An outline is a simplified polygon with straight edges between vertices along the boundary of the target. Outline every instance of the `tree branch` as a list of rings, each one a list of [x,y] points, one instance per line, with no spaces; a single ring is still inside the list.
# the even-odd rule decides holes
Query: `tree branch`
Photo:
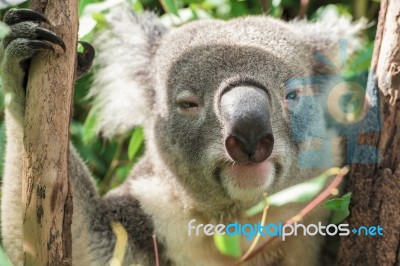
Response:
[[[71,237],[72,203],[68,176],[69,140],[69,129],[76,64],[76,55],[78,24],[78,0],[55,1],[32,0],[33,9],[42,11],[52,23],[52,30],[64,40],[67,48],[65,53],[43,52],[31,61],[27,88],[24,133],[24,146],[22,178],[22,198],[24,207],[23,220],[23,244],[25,265],[71,265]]]

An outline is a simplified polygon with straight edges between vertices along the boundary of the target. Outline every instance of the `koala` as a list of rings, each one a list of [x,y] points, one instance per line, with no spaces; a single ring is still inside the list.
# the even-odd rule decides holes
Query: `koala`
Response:
[[[333,158],[334,164],[340,164],[340,147],[333,142],[316,156],[306,152],[322,146],[320,142],[330,136],[324,104],[326,92],[337,80],[336,69],[320,58],[334,58],[340,39],[346,39],[349,53],[361,45],[359,33],[363,26],[344,18],[329,19],[313,23],[302,20],[286,22],[265,16],[251,16],[224,21],[211,19],[191,22],[179,27],[171,28],[164,26],[154,13],[133,14],[127,7],[118,7],[109,13],[110,26],[95,41],[98,70],[90,94],[94,99],[94,107],[99,119],[99,131],[106,139],[124,133],[137,126],[144,126],[146,151],[125,182],[101,198],[88,168],[71,145],[69,163],[74,208],[72,227],[73,265],[108,265],[113,253],[116,239],[111,226],[112,222],[122,223],[130,238],[123,265],[154,265],[155,258],[152,235],[156,235],[160,265],[234,265],[236,260],[218,253],[211,236],[188,236],[188,222],[195,219],[197,224],[225,224],[236,221],[243,223],[257,223],[261,217],[244,217],[243,211],[262,200],[265,194],[271,194],[314,177],[323,172],[327,158]],[[7,143],[3,182],[1,214],[3,245],[9,257],[15,265],[23,265],[21,189],[21,153],[23,149],[23,131],[27,61],[41,51],[57,45],[65,48],[61,39],[54,33],[39,26],[38,22],[47,22],[46,17],[27,9],[11,9],[4,18],[11,30],[1,43],[0,52],[3,91],[12,97],[5,110]],[[283,241],[275,241],[250,261],[247,265],[318,265],[322,238],[299,235]],[[270,207],[267,223],[284,222],[304,207],[306,203],[294,203],[278,207]],[[327,221],[330,212],[318,207],[301,222],[307,224]],[[243,250],[249,248],[251,242],[242,238]],[[95,51],[91,52],[80,61],[91,61]]]

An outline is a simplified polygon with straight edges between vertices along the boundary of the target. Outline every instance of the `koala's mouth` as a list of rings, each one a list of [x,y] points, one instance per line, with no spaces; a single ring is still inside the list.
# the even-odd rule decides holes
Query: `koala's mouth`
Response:
[[[221,172],[222,181],[226,185],[235,187],[238,189],[243,189],[264,188],[273,181],[275,170],[274,164],[269,160],[260,163],[238,164],[231,163],[224,166]]]

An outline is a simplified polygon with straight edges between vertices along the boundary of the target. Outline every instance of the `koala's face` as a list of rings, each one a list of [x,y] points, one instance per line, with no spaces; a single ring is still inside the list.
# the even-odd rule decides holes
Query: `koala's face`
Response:
[[[313,129],[322,125],[322,111],[317,101],[303,96],[313,94],[306,85],[288,86],[288,82],[295,77],[310,77],[312,66],[307,57],[310,52],[284,25],[265,18],[251,18],[229,22],[199,22],[185,26],[169,33],[158,50],[154,64],[155,88],[156,86],[155,117],[152,125],[156,142],[163,159],[185,187],[202,202],[224,204],[231,202],[252,203],[260,199],[264,192],[272,192],[285,186],[301,181],[297,176],[299,154],[305,146],[293,139],[293,130],[302,131],[301,134],[312,134]]]

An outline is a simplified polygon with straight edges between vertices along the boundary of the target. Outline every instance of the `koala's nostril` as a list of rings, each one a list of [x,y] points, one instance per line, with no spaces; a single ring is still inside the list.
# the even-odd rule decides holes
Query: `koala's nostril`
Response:
[[[274,143],[274,139],[272,134],[267,134],[264,136],[256,143],[254,153],[250,158],[251,162],[258,163],[262,162],[268,158],[271,154],[273,149]]]
[[[233,136],[229,136],[225,141],[225,146],[228,153],[231,158],[235,161],[240,163],[243,162],[243,163],[248,160],[248,157],[246,153],[244,152],[243,151],[243,143],[237,138]]]
[[[238,136],[234,136],[232,135],[226,138],[225,142],[225,146],[227,151],[229,155],[235,162],[240,163],[259,163],[264,161],[271,155],[274,143],[273,134],[267,134],[256,140],[247,140]]]

